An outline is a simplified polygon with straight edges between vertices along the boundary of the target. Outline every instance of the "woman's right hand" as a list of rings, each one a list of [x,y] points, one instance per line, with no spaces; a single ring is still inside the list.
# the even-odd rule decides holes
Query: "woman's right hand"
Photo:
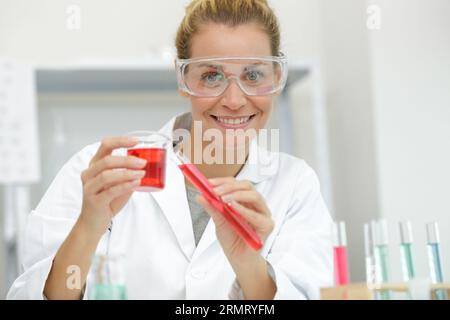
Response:
[[[81,177],[83,188],[83,200],[81,213],[79,219],[90,231],[100,236],[107,230],[113,217],[123,208],[133,192],[133,188],[140,184],[140,180],[145,174],[144,168],[146,164],[146,160],[131,156],[115,156],[111,155],[114,149],[131,147],[137,144],[137,140],[130,137],[112,137],[103,140],[97,152],[91,160],[88,168],[82,172]]]

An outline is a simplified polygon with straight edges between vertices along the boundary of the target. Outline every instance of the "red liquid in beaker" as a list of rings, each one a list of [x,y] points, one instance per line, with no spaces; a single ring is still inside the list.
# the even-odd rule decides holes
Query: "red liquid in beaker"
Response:
[[[214,193],[213,188],[206,178],[193,164],[182,164],[178,166],[185,176],[202,194],[209,203],[218,211],[219,211],[230,224],[233,229],[249,246],[255,250],[259,250],[263,245],[262,241],[256,233],[240,214],[227,204],[226,204]]]
[[[165,185],[166,150],[164,148],[139,148],[135,149],[128,149],[128,156],[133,156],[147,160],[147,165],[143,168],[146,172],[145,175],[141,180],[140,186],[137,187],[133,190],[139,191],[143,191],[150,192],[159,191],[163,189]]]

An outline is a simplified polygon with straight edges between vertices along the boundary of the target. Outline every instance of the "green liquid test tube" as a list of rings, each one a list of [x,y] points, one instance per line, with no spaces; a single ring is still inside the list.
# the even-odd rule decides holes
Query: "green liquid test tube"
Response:
[[[377,281],[384,283],[389,282],[389,260],[388,239],[387,224],[385,220],[381,220],[377,222],[373,222],[374,231],[375,253],[375,257],[377,272]],[[381,300],[391,300],[391,295],[390,291],[386,290],[379,293]]]
[[[410,221],[403,221],[399,223],[400,233],[400,247],[403,277],[404,281],[408,281],[415,278],[415,269],[414,267],[412,247],[413,242],[412,229]]]

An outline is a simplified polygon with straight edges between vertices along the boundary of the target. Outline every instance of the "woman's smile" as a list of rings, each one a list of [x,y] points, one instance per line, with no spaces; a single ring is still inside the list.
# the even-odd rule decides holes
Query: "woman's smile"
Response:
[[[210,116],[219,127],[226,129],[243,129],[248,127],[256,116],[258,114],[254,113],[256,114],[251,114],[239,116],[230,116],[214,115],[210,114]]]

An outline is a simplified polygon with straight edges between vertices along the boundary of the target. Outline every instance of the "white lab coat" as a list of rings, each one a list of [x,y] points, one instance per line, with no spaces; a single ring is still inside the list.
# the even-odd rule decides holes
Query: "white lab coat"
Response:
[[[163,191],[152,193],[135,192],[120,213],[115,217],[110,242],[110,254],[126,254],[125,271],[128,299],[239,299],[243,297],[234,273],[217,240],[212,219],[211,218],[197,247],[195,245],[192,224],[186,195],[184,178],[181,172],[172,161],[167,161],[166,186]],[[271,275],[277,286],[276,299],[319,299],[319,288],[331,285],[333,277],[332,266],[331,219],[320,193],[319,183],[315,173],[304,161],[286,154],[269,152],[252,142],[248,160],[236,178],[250,180],[264,197],[273,217],[275,228],[266,241],[261,254],[267,261]],[[61,169],[35,210],[29,215],[26,230],[23,264],[24,271],[16,280],[8,292],[8,299],[43,299],[43,289],[52,265],[52,261],[58,249],[71,230],[79,215],[82,202],[82,186],[80,176],[99,147],[98,143],[86,147],[72,157]],[[172,136],[175,120],[191,118],[187,113],[172,119],[160,131]],[[107,231],[98,246],[97,253],[104,253],[106,248]],[[88,282],[84,298],[88,298],[90,286]],[[173,156],[173,149],[168,149],[168,157]],[[258,155],[263,155],[260,161],[254,161]]]

